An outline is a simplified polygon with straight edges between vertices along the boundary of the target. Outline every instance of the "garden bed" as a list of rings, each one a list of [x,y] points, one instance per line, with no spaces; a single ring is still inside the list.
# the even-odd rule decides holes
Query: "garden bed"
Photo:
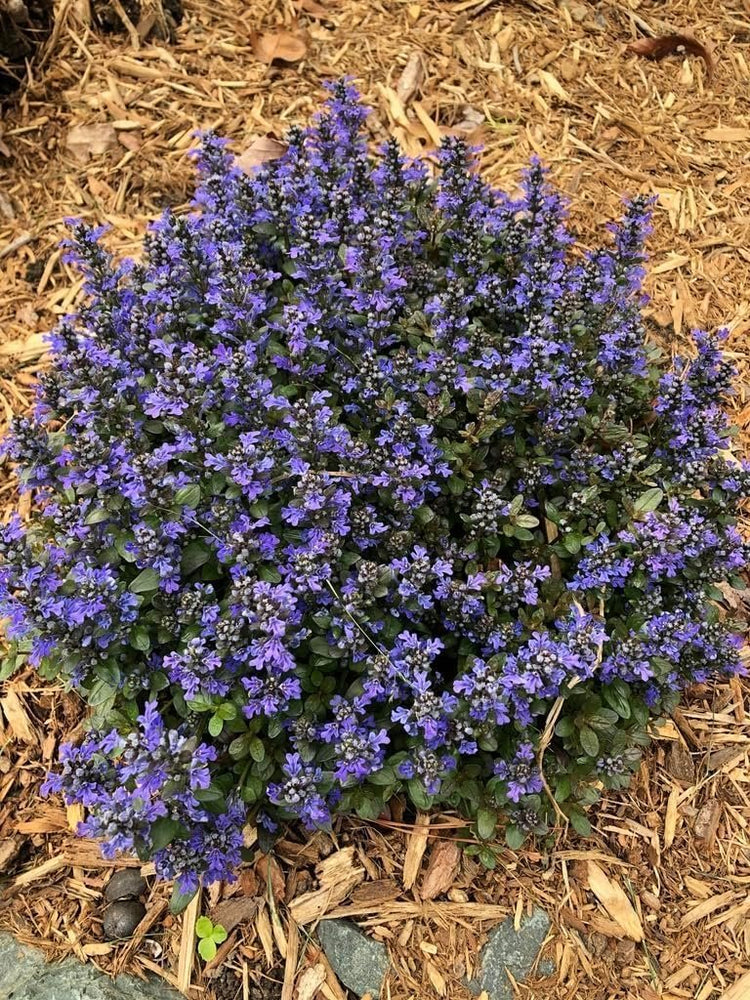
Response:
[[[300,3],[298,26],[292,21],[293,4],[187,3],[177,43],[130,47],[124,36],[95,37],[78,21],[74,4],[63,4],[51,54],[18,105],[4,116],[2,139],[9,183],[0,189],[2,330],[7,338],[1,384],[7,415],[26,406],[40,354],[39,334],[70,308],[77,285],[56,251],[64,216],[75,214],[112,224],[109,244],[120,253],[133,252],[145,223],[166,204],[181,205],[194,179],[185,155],[196,127],[211,125],[246,149],[261,135],[281,139],[287,123],[306,120],[321,99],[320,79],[351,72],[371,107],[373,140],[394,133],[412,154],[428,150],[445,130],[457,130],[486,145],[482,171],[499,187],[515,184],[521,166],[537,151],[572,198],[575,228],[594,243],[600,218],[617,216],[622,192],[658,192],[649,283],[654,336],[679,347],[689,326],[730,325],[729,350],[740,369],[734,416],[744,432],[750,423],[747,394],[750,258],[745,250],[750,176],[744,158],[750,126],[745,35],[750,19],[744,11],[715,13],[712,4],[684,4],[666,24],[661,4],[526,4]],[[608,798],[597,814],[595,840],[583,842],[563,832],[549,845],[515,854],[501,848],[491,873],[466,854],[450,887],[432,901],[422,900],[424,872],[437,845],[458,834],[454,817],[433,817],[428,830],[396,812],[390,821],[337,823],[334,836],[286,837],[274,862],[261,861],[228,891],[243,917],[220,954],[248,997],[254,984],[274,998],[286,972],[320,960],[308,934],[318,918],[345,911],[388,944],[398,973],[391,983],[392,996],[465,996],[462,977],[473,970],[483,933],[503,916],[537,903],[554,917],[555,931],[547,951],[557,962],[558,976],[534,987],[533,996],[716,998],[750,966],[747,820],[747,688],[737,681],[694,692],[680,715],[663,726],[629,793]],[[76,700],[24,674],[4,693],[0,764],[0,877],[6,878],[0,922],[59,956],[73,953],[111,971],[155,971],[183,988],[203,985],[188,922],[168,916],[166,887],[151,889],[148,927],[128,945],[101,940],[101,891],[111,868],[95,846],[68,833],[77,813],[35,798],[47,764],[82,719]],[[715,76],[709,87],[704,63],[693,54],[652,64],[624,52],[627,41],[688,28],[717,47]],[[591,861],[625,889],[643,933],[643,942],[630,940],[587,888]],[[335,903],[326,884],[319,896],[315,865],[331,855],[340,858],[330,879],[348,889]],[[257,57],[282,41],[294,60],[266,65]],[[192,910],[211,913],[223,902],[212,889]],[[13,503],[12,483],[5,481],[2,502]],[[299,937],[289,931],[288,912],[302,928]],[[264,49],[252,32],[269,32]]]

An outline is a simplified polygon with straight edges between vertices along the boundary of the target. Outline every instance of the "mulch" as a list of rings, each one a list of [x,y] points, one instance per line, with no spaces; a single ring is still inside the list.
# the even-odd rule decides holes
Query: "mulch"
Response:
[[[197,128],[211,127],[234,140],[236,152],[258,151],[258,140],[281,140],[288,124],[305,122],[322,101],[322,80],[351,73],[370,106],[373,142],[395,134],[410,154],[428,153],[447,132],[457,131],[484,145],[481,170],[495,185],[511,189],[532,152],[541,156],[570,200],[581,246],[601,241],[604,222],[618,215],[623,193],[658,193],[648,284],[653,335],[673,350],[684,348],[690,327],[728,327],[728,349],[739,370],[732,405],[739,433],[735,451],[746,454],[750,436],[750,250],[750,3],[682,0],[666,5],[656,0],[409,1],[405,0],[186,0],[174,43],[92,31],[83,0],[59,0],[55,30],[23,91],[0,120],[0,428],[29,405],[44,349],[42,334],[73,306],[81,285],[61,259],[59,244],[68,215],[110,224],[109,244],[117,254],[136,254],[145,225],[167,205],[184,206],[194,178],[187,156]],[[345,1000],[346,994],[314,942],[316,923],[332,916],[349,916],[387,945],[394,964],[389,996],[462,999],[486,933],[497,921],[543,905],[554,921],[544,954],[556,961],[556,976],[518,985],[519,998],[738,1000],[750,990],[750,685],[739,680],[694,688],[681,710],[654,731],[654,743],[627,793],[608,795],[593,817],[594,836],[584,841],[565,829],[517,854],[497,844],[493,871],[470,853],[471,841],[456,816],[413,817],[395,801],[389,817],[372,824],[349,819],[311,838],[290,830],[274,851],[242,869],[238,882],[206,889],[182,918],[168,914],[169,887],[149,879],[146,917],[128,943],[105,942],[101,928],[104,888],[114,866],[101,858],[96,844],[73,836],[78,811],[39,798],[38,788],[60,745],[84,723],[84,707],[71,695],[24,672],[5,684],[0,695],[0,924],[57,958],[72,954],[109,972],[155,973],[194,997]],[[208,967],[196,957],[193,924],[199,912],[225,924],[230,935]],[[676,34],[698,39],[654,61],[658,38]],[[6,511],[18,502],[8,470],[0,479],[0,504]]]

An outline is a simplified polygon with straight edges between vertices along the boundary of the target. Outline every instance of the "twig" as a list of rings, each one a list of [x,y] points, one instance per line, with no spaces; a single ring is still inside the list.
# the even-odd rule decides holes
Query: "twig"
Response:
[[[117,14],[129,34],[132,47],[137,51],[141,46],[141,41],[138,30],[133,23],[122,5],[121,0],[110,0],[111,5]]]
[[[25,232],[1,249],[0,250],[0,259],[3,259],[34,240],[35,236],[29,232]]]

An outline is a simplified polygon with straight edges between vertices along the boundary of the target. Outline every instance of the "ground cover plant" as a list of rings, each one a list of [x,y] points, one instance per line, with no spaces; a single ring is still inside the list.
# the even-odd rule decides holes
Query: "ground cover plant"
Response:
[[[270,832],[287,817],[324,827],[338,811],[376,818],[393,793],[404,791],[418,808],[455,808],[489,840],[501,818],[511,846],[563,816],[585,832],[585,811],[603,787],[619,787],[637,765],[650,717],[670,709],[686,684],[740,669],[737,637],[715,603],[720,580],[737,585],[748,554],[734,523],[749,477],[727,451],[730,432],[723,406],[733,376],[714,337],[696,333],[697,357],[669,364],[645,339],[642,289],[650,201],[635,197],[601,249],[576,255],[562,205],[537,162],[529,166],[519,201],[486,187],[462,141],[446,139],[435,166],[405,161],[393,143],[370,159],[356,92],[341,82],[311,130],[292,130],[286,155],[248,177],[235,168],[222,140],[205,135],[198,158],[200,181],[193,215],[164,214],[147,236],[142,262],[114,263],[99,243],[100,232],[75,223],[70,247],[86,278],[87,302],[52,334],[54,360],[32,418],[16,420],[5,446],[36,506],[28,525],[13,517],[3,531],[0,604],[11,646],[4,673],[26,660],[79,689],[94,709],[91,733],[65,749],[47,787],[87,807],[82,832],[102,839],[105,851],[136,850],[188,895],[200,882],[230,877],[241,860],[243,824],[251,817]]]

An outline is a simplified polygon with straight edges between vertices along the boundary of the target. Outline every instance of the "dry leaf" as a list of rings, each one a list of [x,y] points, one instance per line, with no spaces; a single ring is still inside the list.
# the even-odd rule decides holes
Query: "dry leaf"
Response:
[[[728,142],[744,142],[750,140],[750,129],[738,127],[725,127],[719,126],[706,130],[703,134],[703,138],[709,141]]]
[[[93,124],[87,125],[75,126],[68,131],[65,142],[66,148],[79,162],[85,162],[92,156],[99,155],[118,147],[118,140],[117,133],[111,124]]]
[[[422,54],[420,50],[414,50],[410,55],[396,85],[395,91],[402,103],[406,104],[417,91],[422,81],[424,74],[422,58]]]
[[[620,886],[609,878],[597,864],[588,861],[588,879],[591,890],[602,904],[609,915],[622,929],[625,935],[635,941],[641,941],[644,937],[643,929],[639,918],[631,903]]]
[[[706,65],[706,74],[707,82],[711,82],[714,72],[714,63],[711,55],[705,46],[692,37],[680,34],[676,34],[653,38],[642,38],[628,45],[626,51],[652,59],[659,60],[682,49],[703,59]]]
[[[6,719],[15,738],[24,743],[34,743],[38,741],[22,700],[14,689],[10,688],[0,700],[0,707]]]
[[[321,962],[312,967],[306,969],[299,978],[294,996],[296,1000],[314,1000],[326,978],[326,968]]]
[[[250,173],[255,168],[267,162],[278,159],[284,155],[288,148],[287,144],[267,136],[262,136],[254,140],[251,145],[235,158],[235,164],[246,173]]]
[[[304,36],[301,32],[281,30],[282,31],[261,33],[253,32],[250,37],[250,43],[257,58],[261,61],[270,64],[276,60],[287,62],[297,62],[305,57],[307,50],[307,43]]]
[[[324,20],[332,20],[332,16],[331,12],[326,10],[317,0],[294,0],[294,6],[298,12],[307,14],[307,15]]]
[[[420,893],[422,900],[431,900],[448,891],[453,884],[460,865],[461,851],[457,841],[451,840],[437,840],[432,850]]]

